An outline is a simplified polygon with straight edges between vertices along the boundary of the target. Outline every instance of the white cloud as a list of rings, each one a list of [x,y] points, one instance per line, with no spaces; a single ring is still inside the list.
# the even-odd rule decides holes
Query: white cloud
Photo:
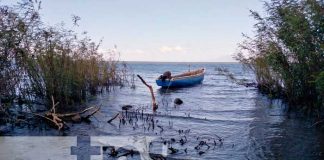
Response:
[[[138,49],[136,49],[136,51],[135,49],[133,53],[140,54],[146,53],[142,50]]]
[[[184,51],[184,47],[183,49],[181,46],[178,46],[174,47],[174,50],[177,51]]]
[[[122,53],[129,54],[143,54],[146,52],[140,49],[134,49],[132,50],[126,50],[122,51]]]
[[[186,50],[182,47],[180,46],[179,46],[162,46],[159,50],[164,53],[171,52],[182,52]]]
[[[169,52],[173,49],[167,46],[164,46],[160,48],[160,51],[163,52]]]

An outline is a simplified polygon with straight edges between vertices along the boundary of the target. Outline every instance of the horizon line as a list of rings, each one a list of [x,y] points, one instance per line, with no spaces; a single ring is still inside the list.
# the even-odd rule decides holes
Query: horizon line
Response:
[[[147,62],[162,63],[241,63],[237,61],[226,61],[228,62],[221,61],[217,61],[219,62],[215,61],[187,61],[183,62],[177,61],[144,61],[146,60],[140,61],[138,61],[134,60],[136,61],[128,60],[118,60],[121,62],[139,62],[137,63],[143,62]]]

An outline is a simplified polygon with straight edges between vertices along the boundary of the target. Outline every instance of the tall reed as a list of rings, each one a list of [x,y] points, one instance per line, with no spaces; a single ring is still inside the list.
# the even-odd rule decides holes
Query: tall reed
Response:
[[[108,60],[104,59],[102,54],[98,50],[100,43],[95,43],[85,34],[79,35],[63,26],[56,27],[46,26],[43,24],[39,15],[40,2],[25,1],[13,7],[4,6],[0,6],[0,53],[0,64],[1,70],[0,75],[1,85],[0,92],[1,96],[0,98],[1,102],[13,102],[20,98],[24,102],[32,103],[38,101],[45,104],[49,109],[52,95],[56,101],[59,102],[58,110],[62,112],[71,109],[70,107],[83,102],[90,96],[95,95],[99,92],[100,87],[109,87],[118,83],[122,83],[122,75],[118,70],[118,62],[112,57]]]
[[[255,72],[257,81],[261,91],[284,98],[293,106],[297,108],[301,108],[308,111],[319,111],[324,107],[323,88],[324,56],[324,2],[315,0],[293,0],[289,1],[283,0],[272,0],[269,2],[265,2],[264,7],[266,11],[264,16],[251,10],[251,14],[257,22],[254,26],[256,35],[255,37],[246,37],[245,41],[240,44],[240,51],[235,57],[241,62],[250,68]]]

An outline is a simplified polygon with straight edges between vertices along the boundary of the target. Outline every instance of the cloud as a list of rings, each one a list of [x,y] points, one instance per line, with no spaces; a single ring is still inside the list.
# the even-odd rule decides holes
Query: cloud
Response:
[[[162,46],[159,50],[164,53],[171,52],[182,52],[186,50],[182,47],[180,46],[179,46]]]
[[[133,51],[135,52],[134,53],[138,54],[142,54],[145,53],[143,50],[137,49]]]

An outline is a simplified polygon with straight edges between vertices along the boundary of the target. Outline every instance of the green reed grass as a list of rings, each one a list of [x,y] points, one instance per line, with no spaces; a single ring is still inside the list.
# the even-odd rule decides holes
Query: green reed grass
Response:
[[[324,105],[323,89],[324,53],[324,2],[315,0],[293,0],[289,1],[283,0],[272,0],[269,2],[265,2],[264,7],[266,11],[262,17],[258,12],[251,11],[251,14],[257,22],[254,26],[256,35],[252,37],[245,36],[245,41],[240,44],[240,52],[234,57],[238,60],[254,71],[260,90],[273,96],[284,98],[290,104],[296,108],[301,108],[308,111],[321,111]]]
[[[0,65],[1,69],[0,74],[1,85],[0,92],[0,106],[3,107],[5,103],[14,103],[18,99],[25,103],[32,104],[36,102],[40,102],[49,108],[51,107],[51,97],[53,96],[56,102],[59,102],[58,110],[62,112],[69,110],[73,106],[77,106],[83,102],[86,101],[87,97],[95,95],[104,88],[109,88],[114,85],[122,84],[126,77],[125,70],[119,71],[118,62],[114,57],[115,51],[109,52],[112,56],[107,60],[104,59],[102,54],[98,50],[100,43],[95,43],[85,34],[79,35],[61,25],[57,27],[46,26],[43,24],[39,15],[40,2],[27,1],[12,7],[4,6],[0,6]],[[31,107],[32,110],[36,108]],[[77,23],[77,19],[74,23]]]

